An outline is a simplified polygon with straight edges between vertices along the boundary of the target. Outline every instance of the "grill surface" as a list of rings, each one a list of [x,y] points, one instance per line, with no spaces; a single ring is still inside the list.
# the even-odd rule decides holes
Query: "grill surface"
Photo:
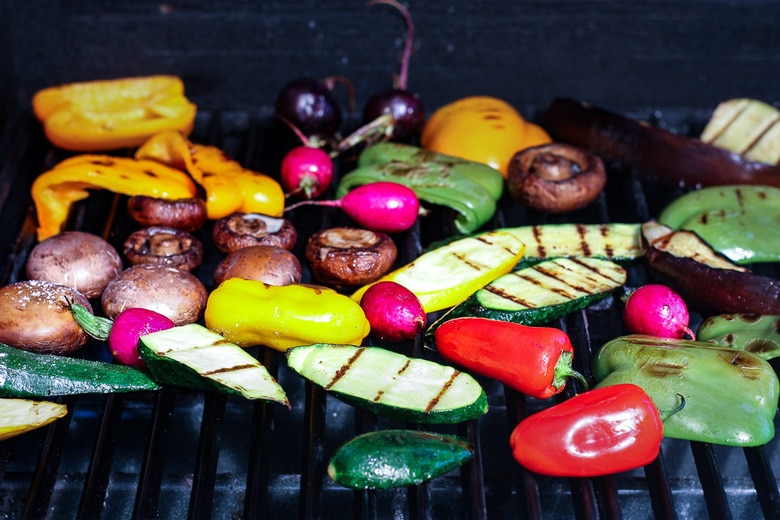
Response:
[[[307,383],[287,368],[282,355],[269,349],[253,349],[288,392],[293,410],[217,394],[168,389],[155,393],[66,398],[71,413],[50,426],[0,443],[0,518],[292,518],[584,518],[747,518],[780,516],[780,497],[773,469],[780,461],[777,440],[764,447],[743,449],[665,439],[661,457],[641,470],[595,479],[558,479],[532,476],[512,460],[507,438],[519,418],[553,404],[522,397],[490,380],[483,380],[492,410],[478,421],[454,427],[431,428],[469,437],[477,448],[476,457],[460,470],[421,486],[381,492],[354,492],[332,483],[324,473],[328,458],[339,445],[361,432],[400,425],[353,409]],[[2,176],[4,283],[22,279],[25,256],[34,243],[34,225],[29,204],[29,184],[36,174],[62,158],[49,145],[27,113],[11,124],[4,143]],[[285,143],[280,142],[278,127],[261,114],[214,112],[200,114],[192,140],[220,146],[249,167],[274,172]],[[678,192],[646,183],[631,174],[611,171],[607,189],[597,203],[564,219],[575,222],[641,222],[653,216]],[[575,368],[588,376],[591,356],[602,343],[622,333],[618,305],[611,299],[555,323],[569,333],[575,346]],[[122,211],[123,199],[97,192],[75,210],[72,227],[99,233],[118,245],[132,225]],[[402,254],[399,263],[413,259],[429,242],[453,233],[447,213],[436,210],[410,231],[396,237]],[[318,228],[347,222],[336,210],[312,210],[292,216],[302,236],[298,248]],[[492,227],[565,221],[546,219],[504,199]],[[220,254],[210,248],[198,274],[208,286]],[[641,263],[630,265],[628,286],[638,286],[649,279]],[[657,122],[677,131],[690,131],[688,119],[672,116]],[[401,351],[435,359],[435,355],[416,344],[401,345]],[[106,357],[106,346],[96,342],[88,347],[90,357]],[[571,383],[560,400],[571,396],[575,386]],[[766,268],[776,275],[775,265]]]

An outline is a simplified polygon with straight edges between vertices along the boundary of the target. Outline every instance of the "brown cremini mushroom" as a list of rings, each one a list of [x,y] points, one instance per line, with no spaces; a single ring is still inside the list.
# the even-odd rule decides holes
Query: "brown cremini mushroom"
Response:
[[[557,214],[569,212],[585,207],[597,198],[606,184],[606,174],[603,162],[598,156],[582,148],[560,143],[554,143],[525,149],[516,153],[510,163],[507,180],[508,190],[511,196],[528,207],[541,211]]]
[[[44,280],[73,287],[89,299],[99,297],[109,282],[124,269],[121,257],[114,247],[101,237],[90,233],[79,231],[66,231],[50,237],[37,244],[28,255],[25,266],[27,278],[33,280]]]
[[[228,254],[245,247],[257,245],[267,245],[279,247],[289,250],[293,249],[297,240],[297,232],[294,226],[288,219],[280,218],[258,213],[244,213],[238,212],[217,220],[214,225],[212,236],[215,245],[223,254]]]
[[[229,278],[235,277],[244,279],[261,281],[269,285],[282,286],[301,282],[302,276],[302,267],[297,257],[289,251],[280,247],[265,245],[257,245],[243,248],[231,253],[218,264],[214,274],[214,283],[216,287]]]
[[[133,232],[125,241],[123,252],[128,261],[131,265],[148,264],[153,264],[179,268],[191,272],[203,262],[203,244],[189,232],[167,227],[153,226]]]
[[[397,257],[397,247],[391,238],[386,234],[359,228],[337,227],[319,231],[310,237],[306,245],[305,258],[311,269],[313,277],[320,282],[337,289],[367,284],[377,280],[391,269]]]
[[[201,229],[207,220],[207,210],[206,203],[203,199],[195,197],[191,198],[170,200],[146,196],[133,196],[128,201],[128,213],[136,222],[145,227],[160,226],[178,229],[191,232]]]

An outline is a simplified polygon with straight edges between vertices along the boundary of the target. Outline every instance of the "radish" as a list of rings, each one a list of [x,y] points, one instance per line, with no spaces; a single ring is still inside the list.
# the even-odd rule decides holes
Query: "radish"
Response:
[[[319,148],[304,145],[293,148],[284,157],[281,164],[280,179],[283,186],[288,195],[301,195],[306,199],[320,198],[328,189],[333,181],[334,170],[333,161],[327,153]]]
[[[645,334],[661,337],[681,339],[687,335],[694,340],[696,336],[689,327],[689,311],[682,297],[667,286],[656,284],[647,284],[631,292],[625,303],[623,318],[629,332],[636,334]]]
[[[395,342],[414,339],[427,326],[427,316],[417,296],[404,286],[392,281],[381,281],[374,284],[367,289],[360,300],[360,305],[371,327],[371,332],[379,339]]]
[[[142,308],[130,308],[119,313],[113,321],[107,318],[96,316],[91,313],[84,307],[77,304],[71,304],[70,309],[77,323],[93,338],[103,341],[108,341],[109,348],[115,360],[121,364],[138,368],[145,368],[146,364],[138,352],[138,343],[139,337],[150,333],[173,328],[176,324],[167,317],[154,311]]]
[[[407,230],[415,223],[420,210],[419,200],[412,189],[404,185],[386,181],[379,181],[360,186],[352,190],[338,200],[305,200],[292,205],[286,208],[285,212],[291,211],[303,205],[317,205],[340,208],[356,223],[363,228],[378,232],[395,233]]]

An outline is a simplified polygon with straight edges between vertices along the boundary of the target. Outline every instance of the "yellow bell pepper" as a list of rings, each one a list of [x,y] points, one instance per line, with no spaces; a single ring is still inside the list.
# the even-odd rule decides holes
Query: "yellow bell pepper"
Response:
[[[81,155],[66,160],[38,176],[33,183],[31,192],[38,220],[37,238],[41,241],[62,231],[72,204],[88,197],[90,189],[104,189],[120,194],[131,196],[141,195],[166,199],[182,199],[196,196],[197,186],[187,173],[154,161],[98,155]]]
[[[407,288],[418,297],[426,313],[442,310],[458,304],[475,292],[500,276],[509,272],[523,256],[525,251],[525,244],[509,232],[497,230],[459,239],[425,253],[410,263],[385,275],[379,281],[393,281]],[[363,294],[372,284],[368,284],[353,293],[352,298],[359,302]]]
[[[105,151],[139,146],[151,136],[164,130],[175,129],[187,135],[192,131],[197,107],[185,97],[183,81],[176,76],[158,75],[152,76],[73,83],[41,89],[32,97],[33,112],[43,125],[46,136],[53,144],[66,150],[88,152]]]
[[[259,281],[230,278],[221,284],[209,295],[204,315],[205,326],[220,334],[229,341],[244,347],[263,345],[282,351],[296,346],[323,343],[360,345],[370,331],[370,326],[361,307],[347,296],[327,288],[296,284],[284,286],[271,286]]]
[[[25,399],[3,398],[0,402],[0,442],[15,436],[44,426],[66,415],[68,411],[67,405],[46,401],[37,401]]]
[[[436,110],[427,121],[423,129],[420,142],[423,148],[433,151],[466,159],[488,165],[500,171],[506,179],[510,161],[516,152],[526,148],[552,142],[551,137],[539,126],[524,119],[512,105],[500,99],[487,96],[472,96],[457,100]]]

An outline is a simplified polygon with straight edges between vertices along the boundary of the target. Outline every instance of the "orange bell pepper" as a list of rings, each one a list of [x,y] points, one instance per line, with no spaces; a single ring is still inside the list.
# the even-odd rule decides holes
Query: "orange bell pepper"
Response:
[[[46,136],[55,145],[66,150],[86,152],[105,151],[139,146],[151,136],[164,130],[175,129],[187,135],[192,131],[197,107],[185,97],[183,82],[177,76],[157,75],[153,76],[73,83],[45,88],[35,94],[32,101],[33,111],[43,125]]]
[[[440,108],[434,112],[424,126],[421,136],[421,147],[437,152],[462,158],[488,165],[500,171],[506,179],[510,161],[516,152],[526,148],[552,142],[551,138],[543,128],[524,119],[515,108],[503,100],[486,96],[472,96],[457,100]]]

